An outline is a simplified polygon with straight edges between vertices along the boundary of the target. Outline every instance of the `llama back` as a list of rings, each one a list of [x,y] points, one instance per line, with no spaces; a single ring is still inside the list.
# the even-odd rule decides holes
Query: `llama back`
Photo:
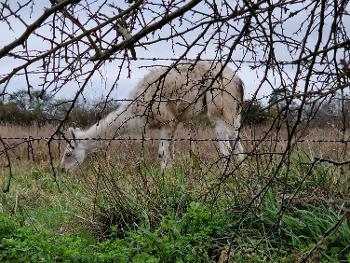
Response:
[[[146,112],[150,120],[155,120],[159,122],[168,122],[175,119],[181,121],[190,119],[207,112],[208,106],[213,115],[229,114],[225,117],[231,123],[233,123],[233,118],[240,110],[239,108],[243,99],[243,82],[227,67],[222,70],[221,66],[215,63],[203,62],[191,62],[185,61],[170,69],[168,67],[158,68],[154,69],[141,80],[137,85],[131,96],[134,101],[132,107],[134,113]]]

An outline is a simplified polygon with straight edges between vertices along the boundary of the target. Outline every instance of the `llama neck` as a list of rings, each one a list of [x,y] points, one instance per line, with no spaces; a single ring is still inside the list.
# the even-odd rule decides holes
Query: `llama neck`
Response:
[[[138,116],[132,113],[130,105],[124,105],[117,110],[112,112],[95,124],[83,132],[80,137],[91,138],[101,137],[103,138],[105,137],[112,138],[127,134],[134,131],[139,131],[144,128],[145,123],[143,116]]]

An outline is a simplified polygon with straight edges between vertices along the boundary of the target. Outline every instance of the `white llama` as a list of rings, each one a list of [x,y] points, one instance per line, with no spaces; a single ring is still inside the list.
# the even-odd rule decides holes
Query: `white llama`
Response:
[[[202,114],[206,114],[215,129],[219,151],[224,156],[237,155],[240,162],[244,157],[243,148],[239,140],[238,133],[240,126],[240,115],[244,93],[242,80],[238,77],[227,67],[223,68],[220,64],[205,62],[192,62],[184,61],[172,68],[158,68],[153,70],[139,82],[131,96],[132,102],[126,103],[86,130],[69,128],[69,133],[72,138],[64,153],[61,163],[62,170],[67,171],[71,170],[79,164],[83,162],[87,154],[95,150],[102,143],[94,141],[80,140],[84,138],[107,137],[115,137],[137,131],[141,132],[146,128],[160,128],[161,138],[173,138],[179,122],[188,121]],[[170,140],[161,140],[159,147],[159,154],[162,158],[161,169],[168,169],[171,165],[174,143]]]

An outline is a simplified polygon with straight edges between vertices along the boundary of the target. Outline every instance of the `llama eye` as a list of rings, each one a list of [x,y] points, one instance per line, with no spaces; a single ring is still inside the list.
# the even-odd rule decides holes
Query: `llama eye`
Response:
[[[71,152],[67,152],[65,155],[67,157],[69,157],[73,154]]]

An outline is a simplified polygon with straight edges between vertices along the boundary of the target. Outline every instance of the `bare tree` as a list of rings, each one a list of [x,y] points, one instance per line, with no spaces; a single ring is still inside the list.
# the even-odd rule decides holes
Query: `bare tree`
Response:
[[[302,108],[308,95],[331,95],[349,86],[346,63],[349,59],[349,42],[346,21],[348,20],[347,1],[313,1],[307,4],[302,1],[278,1],[273,3],[269,1],[234,1],[171,1],[160,3],[149,1],[131,1],[116,4],[112,1],[52,1],[44,5],[38,1],[6,1],[1,4],[1,20],[8,29],[14,31],[15,40],[7,39],[0,51],[0,57],[4,64],[12,57],[17,66],[2,71],[0,82],[2,95],[6,94],[16,78],[26,82],[29,93],[33,84],[52,94],[58,93],[67,84],[77,89],[76,98],[83,92],[91,79],[104,74],[102,68],[117,64],[113,73],[115,79],[110,86],[111,90],[116,89],[121,70],[127,68],[131,69],[132,61],[141,56],[158,57],[151,51],[160,46],[167,51],[164,56],[178,61],[185,58],[203,59],[208,58],[219,61],[224,64],[233,63],[239,70],[247,60],[253,69],[260,71],[261,83],[255,90],[278,87],[273,80],[282,88],[290,93],[290,98],[303,97],[301,107]]]

